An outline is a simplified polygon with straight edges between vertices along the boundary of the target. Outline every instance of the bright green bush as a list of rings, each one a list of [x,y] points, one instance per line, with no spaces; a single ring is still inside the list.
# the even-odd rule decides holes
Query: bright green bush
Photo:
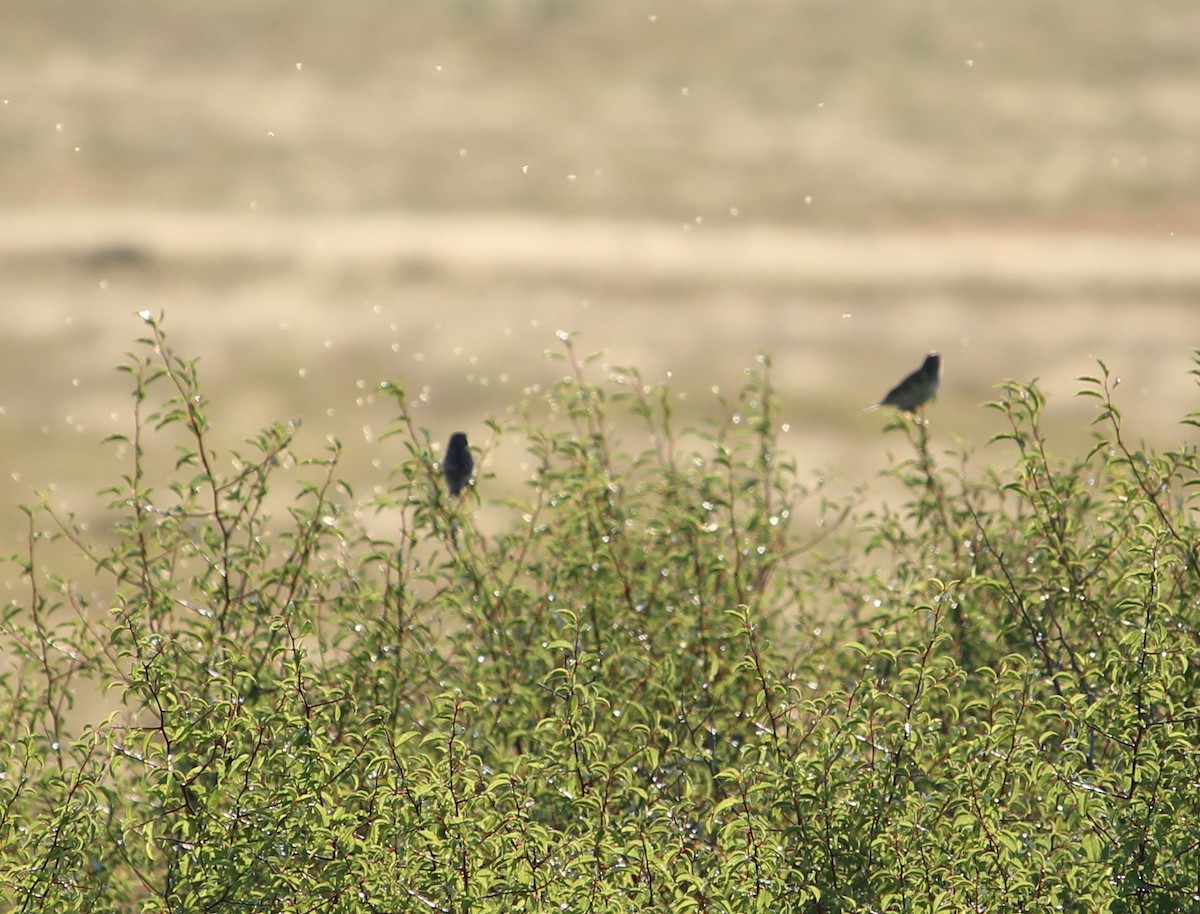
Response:
[[[1175,911],[1200,905],[1200,713],[1196,709],[1200,577],[1195,509],[1196,450],[1151,453],[1126,441],[1106,373],[1085,383],[1098,404],[1096,447],[1078,461],[1050,456],[1037,389],[1010,383],[994,404],[1012,429],[988,456],[1015,455],[1011,469],[979,469],[973,456],[935,454],[926,427],[896,421],[914,455],[893,470],[909,496],[896,510],[827,505],[830,537],[806,543],[789,524],[806,491],[777,443],[769,363],[763,362],[705,429],[680,429],[667,391],[626,370],[597,383],[566,340],[568,378],[493,427],[500,439],[522,441],[537,472],[509,504],[507,526],[487,536],[471,520],[476,493],[448,500],[428,435],[414,423],[401,387],[386,386],[399,416],[391,433],[404,454],[383,497],[360,499],[338,476],[339,447],[314,460],[300,458],[293,426],[268,427],[235,455],[214,452],[195,364],[174,354],[153,318],[143,351],[126,365],[136,392],[128,474],[109,491],[115,536],[98,538],[42,504],[29,508],[29,552],[12,560],[30,595],[4,612],[0,766],[0,904],[15,911],[808,911]],[[66,580],[42,556],[64,544],[89,561],[107,605],[93,605],[94,581]],[[120,706],[100,724],[74,725],[74,696],[99,690]],[[645,427],[646,449],[626,454],[611,431],[615,418]],[[396,537],[370,536],[384,519]]]

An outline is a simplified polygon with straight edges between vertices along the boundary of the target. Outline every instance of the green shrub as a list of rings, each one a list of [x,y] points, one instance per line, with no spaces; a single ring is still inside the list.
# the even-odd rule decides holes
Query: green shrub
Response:
[[[195,364],[174,354],[157,320],[128,366],[136,396],[127,475],[109,490],[113,537],[95,536],[43,504],[29,507],[29,550],[12,562],[28,582],[28,597],[4,611],[0,766],[0,900],[7,911],[488,911],[531,910],[812,911],[1176,911],[1200,900],[1200,714],[1196,709],[1200,583],[1194,505],[1196,450],[1155,453],[1126,441],[1106,370],[1083,393],[1098,400],[1096,446],[1080,460],[1053,458],[1041,429],[1042,394],[1012,383],[991,406],[1008,421],[1012,468],[976,470],[973,454],[935,454],[927,427],[896,420],[913,453],[893,470],[909,495],[899,509],[826,504],[827,538],[808,542],[790,524],[807,491],[779,446],[769,362],[763,360],[708,427],[680,429],[669,392],[625,369],[598,383],[566,338],[567,378],[492,427],[497,440],[521,442],[535,471],[509,502],[499,533],[483,532],[472,514],[489,481],[457,500],[444,494],[430,437],[414,422],[401,386],[385,385],[399,416],[390,433],[404,452],[383,496],[361,499],[338,476],[339,445],[315,460],[298,457],[295,426],[272,425],[232,455],[215,452]],[[45,553],[65,546],[89,562],[102,585],[56,573]],[[115,709],[104,721],[82,722],[72,703],[79,694],[108,695]],[[626,454],[612,429],[642,426],[648,446]]]

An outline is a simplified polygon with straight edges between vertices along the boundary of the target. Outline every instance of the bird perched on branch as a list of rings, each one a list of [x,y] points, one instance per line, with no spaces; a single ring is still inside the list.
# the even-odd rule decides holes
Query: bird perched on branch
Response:
[[[873,409],[882,406],[892,406],[905,413],[913,414],[936,395],[940,381],[941,357],[936,353],[930,353],[925,359],[921,367],[911,373],[887,393],[880,403],[867,409]]]
[[[462,432],[456,432],[451,435],[442,463],[442,469],[450,494],[457,497],[469,483],[474,467],[474,461],[468,445],[467,435]]]

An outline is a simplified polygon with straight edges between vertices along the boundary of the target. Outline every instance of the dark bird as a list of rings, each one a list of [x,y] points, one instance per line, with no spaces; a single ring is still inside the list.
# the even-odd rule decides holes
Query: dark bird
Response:
[[[469,484],[474,467],[474,461],[468,445],[467,435],[462,432],[456,432],[451,435],[442,464],[443,473],[447,483],[450,494],[456,496]]]
[[[940,381],[941,357],[936,353],[930,353],[925,359],[921,367],[910,374],[888,392],[878,406],[892,406],[906,413],[913,413],[934,397],[938,389]]]

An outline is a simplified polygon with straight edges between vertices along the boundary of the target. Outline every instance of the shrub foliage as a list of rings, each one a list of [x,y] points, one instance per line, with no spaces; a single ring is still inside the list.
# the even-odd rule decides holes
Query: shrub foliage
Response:
[[[565,379],[492,426],[495,439],[525,446],[531,473],[493,534],[473,521],[489,483],[451,500],[440,483],[436,452],[399,385],[383,385],[399,417],[390,432],[402,456],[381,493],[359,498],[339,477],[339,445],[313,460],[299,457],[295,426],[271,425],[233,454],[214,450],[196,364],[173,353],[156,318],[148,335],[126,366],[135,392],[127,474],[108,491],[114,535],[97,537],[43,503],[28,507],[29,549],[12,560],[28,594],[4,611],[0,762],[0,905],[14,911],[713,911],[1174,911],[1200,904],[1200,712],[1196,708],[1200,571],[1195,513],[1196,449],[1153,452],[1127,441],[1107,370],[1083,382],[1097,404],[1095,448],[1078,460],[1053,457],[1040,426],[1043,400],[1037,388],[1009,382],[993,404],[1010,429],[988,456],[1012,455],[1007,469],[980,469],[970,453],[934,453],[926,426],[894,421],[913,455],[893,469],[908,495],[898,508],[825,505],[826,539],[793,529],[797,504],[813,497],[780,447],[769,363],[763,359],[734,398],[715,403],[712,424],[681,429],[670,392],[625,369],[593,383],[594,366],[564,341]],[[100,582],[56,574],[52,557],[65,547],[89,562]],[[634,418],[646,431],[646,448],[627,453],[611,431]],[[77,694],[103,694],[114,711],[90,722],[73,705]]]

